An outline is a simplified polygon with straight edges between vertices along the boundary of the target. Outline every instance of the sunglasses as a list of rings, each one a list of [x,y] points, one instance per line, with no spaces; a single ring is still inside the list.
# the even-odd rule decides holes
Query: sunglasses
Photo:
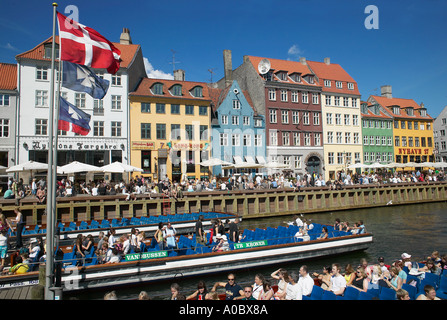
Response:
[[[234,278],[228,278],[228,281],[234,281]]]

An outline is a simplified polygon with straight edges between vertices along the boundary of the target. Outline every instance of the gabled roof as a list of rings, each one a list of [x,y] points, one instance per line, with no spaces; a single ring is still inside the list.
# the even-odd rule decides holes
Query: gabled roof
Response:
[[[227,87],[223,89],[215,88],[208,88],[211,99],[212,103],[213,112],[216,112],[219,107],[228,95],[229,91],[232,86],[232,84],[227,86]],[[258,116],[258,114],[254,106],[248,91],[244,90],[241,90],[250,107],[252,108],[254,112],[254,116]]]
[[[264,59],[270,60],[269,61],[274,74],[280,71],[286,71],[290,75],[294,73],[298,73],[302,76],[309,75],[313,75],[313,73],[308,66],[297,61],[285,60],[268,58],[252,56],[247,56],[249,60],[259,75],[258,66],[260,61]],[[282,82],[290,83],[303,84],[314,86],[320,86],[316,78],[314,83],[307,83],[305,80],[301,82],[294,82],[289,76],[287,80],[282,80],[277,77],[276,76],[275,81]]]
[[[127,68],[131,64],[134,59],[136,54],[140,47],[140,45],[134,44],[129,44],[129,45],[112,42],[115,47],[121,51],[121,56],[120,68]],[[45,50],[45,45],[50,44],[51,46],[52,40],[52,36],[42,42],[32,49],[20,54],[16,55],[16,60],[25,59],[45,61],[49,61],[52,59],[44,58]],[[55,43],[59,45],[59,37],[55,35]]]
[[[128,94],[131,96],[139,96],[150,97],[165,98],[184,99],[188,99],[206,101],[210,101],[211,99],[207,83],[201,82],[197,82],[174,80],[161,79],[149,78],[143,78],[139,84],[136,90]],[[163,84],[163,94],[161,95],[152,93],[151,89],[155,83],[159,83]],[[169,90],[171,88],[177,84],[182,86],[182,95],[178,96],[171,94]],[[202,97],[195,97],[189,93],[193,88],[198,86],[202,87]]]
[[[373,106],[372,105],[370,102],[366,102],[362,101],[361,103],[362,105],[365,104],[368,106],[367,111],[367,113],[363,113],[363,109],[361,108],[360,107],[361,116],[367,118],[373,118],[389,120],[393,119],[391,116],[384,112],[382,108],[379,107],[379,114],[374,114],[369,107]]]
[[[0,90],[13,90],[17,89],[17,65],[13,64],[4,63],[0,63]]]
[[[415,119],[422,119],[429,120],[433,118],[427,114],[426,118],[421,116],[417,111],[423,108],[412,99],[394,98],[389,98],[381,96],[375,96],[373,95],[369,98],[372,99],[383,107],[390,109],[391,112],[393,112],[392,107],[395,106],[399,106],[400,110],[400,114],[398,115],[392,114],[395,116],[406,118]],[[404,109],[409,107],[415,109],[414,116],[409,116]]]
[[[323,62],[307,61],[310,68],[317,76],[319,80],[322,85],[322,90],[325,92],[341,93],[350,94],[360,95],[356,81],[338,64],[332,63],[327,64]],[[343,83],[343,87],[341,89],[336,87],[335,83],[331,83],[331,87],[324,87],[324,80],[339,81],[347,83],[354,83],[354,89],[348,89],[347,85]]]

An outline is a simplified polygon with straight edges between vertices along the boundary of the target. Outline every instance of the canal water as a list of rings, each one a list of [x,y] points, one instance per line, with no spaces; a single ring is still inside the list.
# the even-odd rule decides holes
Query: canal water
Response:
[[[390,206],[365,209],[358,209],[311,214],[305,214],[304,218],[323,224],[333,224],[336,218],[348,222],[352,225],[362,219],[368,232],[373,233],[374,241],[366,251],[351,253],[323,258],[313,259],[275,266],[241,270],[235,272],[237,282],[242,285],[254,283],[254,278],[257,273],[261,273],[269,279],[271,273],[281,267],[291,271],[297,271],[301,265],[306,264],[311,272],[320,272],[324,266],[338,263],[344,268],[347,264],[358,265],[362,258],[366,258],[369,263],[376,263],[379,256],[384,257],[386,264],[390,264],[397,259],[405,252],[412,255],[412,260],[417,261],[423,260],[436,249],[442,254],[447,254],[447,202],[442,202],[413,205]],[[73,294],[64,293],[64,299],[75,298],[83,300],[90,300],[103,299],[105,293],[114,289],[120,300],[136,299],[141,291],[146,291],[153,300],[169,300],[171,283],[176,282],[181,286],[181,292],[187,296],[195,291],[199,280],[204,280],[209,290],[218,281],[226,282],[227,273],[190,278],[179,278],[173,281],[126,287],[111,288],[98,291],[80,292]],[[292,215],[258,219],[246,219],[242,221],[241,228],[257,228],[275,227],[279,225],[286,225],[285,222],[292,220]]]

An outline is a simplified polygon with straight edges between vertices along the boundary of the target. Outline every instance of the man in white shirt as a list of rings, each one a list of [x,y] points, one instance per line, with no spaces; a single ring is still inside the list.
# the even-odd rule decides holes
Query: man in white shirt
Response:
[[[285,299],[288,300],[299,300],[297,299],[299,295],[299,293],[298,295],[299,287],[298,283],[299,279],[299,275],[295,272],[291,272],[289,275],[289,280],[288,278],[289,283],[286,288],[286,295]]]
[[[344,277],[340,274],[340,266],[336,263],[332,265],[332,276],[329,289],[331,292],[332,290],[335,295],[343,295],[344,292],[346,287],[346,281]]]
[[[314,281],[308,273],[308,269],[306,265],[302,265],[299,271],[300,277],[298,282],[298,286],[297,299],[295,300],[302,300],[302,296],[310,296],[311,293],[314,285]]]

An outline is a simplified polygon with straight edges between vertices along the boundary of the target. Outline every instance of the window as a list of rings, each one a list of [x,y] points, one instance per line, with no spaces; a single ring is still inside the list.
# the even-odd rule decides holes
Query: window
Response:
[[[329,152],[328,155],[328,164],[334,164],[334,152]]]
[[[290,133],[288,132],[282,132],[282,145],[285,146],[289,146],[290,144]]]
[[[35,102],[36,107],[47,107],[48,105],[48,92],[45,90],[36,90]]]
[[[339,113],[335,114],[335,124],[337,125],[341,125],[341,114],[337,114]]]
[[[406,127],[406,122],[402,120],[401,123],[401,129],[405,129]]]
[[[35,119],[35,135],[47,135],[47,130],[48,120],[46,119]]]
[[[0,94],[0,106],[9,106],[9,95],[7,94]]]
[[[363,136],[363,143],[364,145],[368,145],[368,140],[369,142],[368,137],[369,136]]]
[[[145,173],[150,172],[151,172],[151,151],[149,150],[142,150],[141,153],[141,161],[142,167],[141,167],[144,171]]]
[[[249,126],[250,124],[250,117],[248,116],[243,116],[243,125],[245,126]]]
[[[336,106],[340,106],[340,97],[336,96],[335,95],[335,100],[334,105]]]
[[[310,112],[304,111],[303,114],[303,123],[304,125],[308,125],[310,124],[309,113]]]
[[[395,147],[399,147],[400,145],[400,137],[399,136],[395,136]]]
[[[420,147],[420,141],[419,137],[415,137],[415,147]]]
[[[165,112],[165,104],[159,103],[157,103],[156,106],[156,113],[159,114],[164,114]]]
[[[329,80],[324,80],[324,86],[327,87],[331,87],[331,81]]]
[[[276,101],[276,90],[272,88],[271,87],[268,91],[269,100],[272,101]]]
[[[359,144],[360,142],[359,134],[358,132],[354,132],[354,144]]]
[[[151,90],[153,94],[158,95],[163,95],[163,84],[161,83],[156,83],[152,86]]]
[[[93,124],[93,136],[97,136],[96,137],[100,136],[104,136],[104,121],[94,121]]]
[[[5,138],[9,137],[9,119],[0,119],[0,137]]]
[[[220,145],[223,146],[228,146],[228,134],[226,133],[220,133]]]
[[[308,93],[307,92],[303,92],[302,95],[302,103],[307,103],[305,104],[309,103],[308,97]]]
[[[243,146],[251,146],[251,135],[249,134],[244,134],[243,137]]]
[[[349,105],[349,99],[347,97],[343,97],[343,106],[348,107]]]
[[[115,86],[121,86],[122,82],[121,84],[121,75],[115,75],[117,74],[113,75],[112,76],[112,85]],[[161,93],[155,93],[158,94],[163,94]]]
[[[174,140],[180,140],[181,138],[181,133],[180,124],[171,124],[171,139]]]
[[[85,108],[86,98],[85,93],[75,93],[75,106],[79,108]],[[112,103],[113,105],[113,102]],[[112,108],[113,110],[113,107]]]
[[[104,111],[103,100],[97,99],[95,99],[94,102],[93,115],[104,115]]]
[[[232,134],[232,145],[235,146],[240,146],[240,134]]]
[[[298,146],[300,145],[300,133],[298,132],[293,132],[293,145]]]
[[[316,146],[320,146],[321,144],[321,134],[319,133],[314,133],[314,145]]]
[[[194,97],[198,97],[199,98],[203,97],[202,93],[202,89],[204,89],[200,86],[197,86],[193,88],[191,93]]]
[[[344,117],[344,125],[350,125],[350,116],[349,114],[345,114]]]
[[[332,113],[327,113],[326,116],[326,122],[328,125],[332,125],[333,124]]]
[[[156,124],[156,138],[160,140],[165,140],[166,138],[166,124]]]
[[[289,111],[287,110],[281,110],[281,120],[283,124],[288,124],[289,122]]]
[[[171,114],[180,114],[180,105],[178,104],[171,104]]]
[[[141,103],[141,112],[144,113],[150,113],[151,111],[151,104],[149,103]]]
[[[121,110],[121,96],[117,95],[113,95],[111,96],[112,100],[112,108],[110,109],[115,110]]]
[[[351,123],[355,126],[359,126],[359,124],[358,115],[353,115],[352,117],[353,123]]]
[[[174,85],[171,89],[171,94],[175,96],[181,96],[182,94],[182,86],[178,84]]]
[[[311,144],[311,134],[309,133],[304,133],[304,145],[306,146],[310,146]]]
[[[281,101],[285,102],[289,101],[288,100],[287,90],[281,90],[281,96],[280,94],[281,98]]]
[[[313,124],[316,125],[320,125],[320,114],[319,112],[315,112],[313,115]]]
[[[277,110],[275,109],[270,109],[269,111],[269,115],[270,123],[277,123]]]
[[[258,118],[254,119],[254,126],[257,127],[262,127],[263,122],[262,119]]]
[[[255,137],[255,146],[262,146],[262,140],[263,142],[262,135],[260,134],[256,134]]]
[[[208,115],[208,107],[206,106],[199,106],[199,115],[202,116]]]
[[[295,103],[299,102],[299,98],[298,91],[294,90],[291,92],[291,96],[292,102],[296,102]]]
[[[392,146],[392,137],[390,136],[388,137],[387,138],[387,144],[388,146]]]
[[[331,97],[332,96],[328,95],[325,97],[325,101],[326,105],[331,105]]]
[[[121,135],[121,122],[112,121],[111,124],[111,136],[114,137],[120,137]]]
[[[188,115],[194,115],[194,106],[192,105],[185,105],[185,114]]]
[[[269,133],[270,141],[270,145],[273,146],[277,146],[278,144],[277,130],[270,130]]]
[[[381,144],[381,137],[380,136],[376,136],[376,145],[380,146]]]
[[[342,152],[338,152],[337,155],[337,164],[343,164],[343,154]]]
[[[241,109],[241,104],[239,100],[235,99],[232,101],[233,109],[238,110],[236,109]]]
[[[294,156],[294,168],[301,168],[302,158],[301,156]]]
[[[408,137],[408,145],[409,147],[413,147],[414,143],[413,145],[413,137]]]
[[[296,110],[292,111],[292,123],[295,124],[299,124],[299,111],[294,111]]]
[[[351,133],[349,132],[345,132],[345,144],[350,144],[351,142]]]
[[[199,129],[200,140],[208,140],[208,126],[206,125],[201,125],[200,124]]]
[[[232,116],[232,125],[239,125],[239,116]]]
[[[400,108],[398,107],[393,107],[393,114],[398,115],[400,114]]]
[[[228,123],[228,115],[221,115],[221,124],[223,125],[227,125]]]
[[[151,139],[151,124],[149,123],[141,123],[141,139]]]
[[[371,145],[375,145],[375,143],[374,136],[370,136],[370,138],[369,142],[370,140],[369,144]]]
[[[319,102],[319,100],[318,93],[312,93],[312,103],[314,104],[318,104]]]
[[[341,89],[343,88],[342,82],[340,81],[336,81],[336,88]]]
[[[194,126],[192,125],[185,125],[185,127],[186,137],[184,137],[188,140],[194,140]]]
[[[332,144],[333,142],[333,132],[329,131],[328,133],[327,131],[327,142],[328,144]]]
[[[36,67],[36,80],[48,80],[48,71],[47,67]]]
[[[364,162],[369,162],[369,152],[364,152]]]
[[[348,83],[348,89],[350,90],[354,90],[354,84],[352,83]]]
[[[357,99],[356,98],[352,98],[352,107],[357,107]]]
[[[297,82],[301,82],[301,75],[296,73],[295,73],[291,75],[291,77],[293,80],[293,81]]]

